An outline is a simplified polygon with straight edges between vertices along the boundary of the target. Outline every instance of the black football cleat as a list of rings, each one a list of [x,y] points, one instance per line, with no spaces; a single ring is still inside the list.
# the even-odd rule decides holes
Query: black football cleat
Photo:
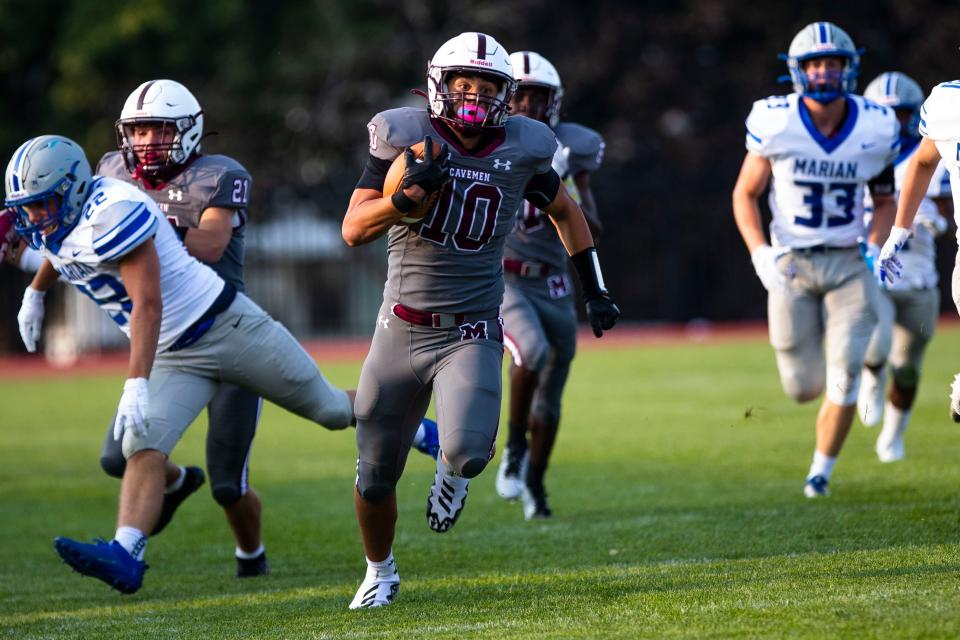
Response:
[[[237,578],[247,578],[268,575],[270,571],[265,551],[255,557],[247,559],[237,557],[237,570],[236,574]]]
[[[158,521],[150,536],[156,536],[167,526],[172,519],[175,512],[183,501],[200,488],[205,482],[205,474],[201,468],[194,466],[185,467],[185,477],[182,485],[178,490],[164,495],[162,510]]]

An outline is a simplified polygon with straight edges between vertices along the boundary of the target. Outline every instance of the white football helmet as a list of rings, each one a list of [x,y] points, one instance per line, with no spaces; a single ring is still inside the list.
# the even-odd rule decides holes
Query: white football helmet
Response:
[[[78,221],[92,181],[92,171],[83,149],[75,142],[65,137],[56,135],[44,135],[26,141],[16,150],[7,167],[5,177],[5,206],[14,207],[17,212],[16,232],[36,250],[44,244],[56,252],[62,240],[74,227]],[[46,217],[38,222],[32,223],[23,205],[46,200],[52,196],[59,196],[55,201],[55,209],[48,208]]]
[[[920,109],[924,100],[924,94],[919,84],[904,73],[894,71],[882,73],[868,84],[864,92],[864,97],[878,104],[891,107],[895,110],[911,111],[912,115],[906,126],[902,129],[903,134],[914,138],[919,136],[918,128],[920,116]]]
[[[428,64],[427,85],[428,99],[432,115],[445,121],[460,132],[475,134],[486,128],[503,127],[509,110],[509,103],[516,87],[509,55],[502,45],[490,36],[475,32],[465,32],[449,40],[440,47]],[[499,88],[495,97],[484,96],[474,93],[452,92],[448,85],[449,76],[456,73],[464,73],[485,76],[497,83]]]
[[[787,62],[789,77],[796,93],[823,103],[828,103],[843,95],[855,91],[861,51],[857,49],[849,35],[835,24],[828,22],[815,22],[803,28],[793,39],[787,55],[781,55]],[[838,78],[819,78],[811,80],[801,67],[804,61],[821,57],[838,57],[846,60],[843,69]]]
[[[546,88],[548,92],[547,104],[542,118],[551,128],[555,128],[559,122],[561,104],[564,93],[560,77],[555,67],[545,58],[539,54],[531,51],[521,51],[510,55],[514,75],[518,89],[524,86],[537,86]]]
[[[148,81],[142,84],[129,95],[116,122],[117,143],[129,171],[136,176],[163,179],[178,171],[199,150],[203,131],[203,113],[199,103],[188,89],[176,81],[162,79]],[[134,126],[144,124],[162,124],[160,137],[171,137],[170,142],[139,145],[134,148]]]

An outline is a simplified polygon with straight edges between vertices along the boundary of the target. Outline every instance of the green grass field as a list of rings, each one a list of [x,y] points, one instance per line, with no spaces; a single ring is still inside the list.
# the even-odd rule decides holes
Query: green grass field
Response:
[[[496,462],[472,484],[466,510],[454,530],[439,536],[427,528],[423,510],[433,473],[431,460],[414,453],[399,487],[400,517],[395,552],[403,582],[396,605],[380,610],[346,610],[365,568],[351,501],[355,454],[352,432],[330,433],[271,406],[265,411],[252,458],[252,482],[264,500],[264,534],[273,574],[245,582],[234,579],[233,545],[224,518],[205,488],[182,507],[170,529],[150,542],[145,587],[135,596],[122,596],[96,580],[81,577],[59,561],[51,546],[55,535],[112,537],[118,484],[101,473],[97,461],[101,438],[120,391],[120,377],[4,382],[0,453],[0,638],[146,638],[651,637],[960,637],[960,546],[958,540],[960,429],[948,421],[946,397],[960,350],[960,330],[943,330],[931,348],[903,463],[881,465],[871,449],[878,430],[855,425],[832,481],[833,498],[808,502],[800,490],[812,454],[814,405],[795,406],[780,391],[770,348],[763,339],[673,347],[621,347],[583,352],[576,362],[566,398],[564,421],[548,482],[555,519],[524,523],[519,505],[502,502],[493,489]],[[179,462],[200,463],[205,423],[195,424],[175,453]],[[360,362],[323,368],[338,385],[353,385]]]

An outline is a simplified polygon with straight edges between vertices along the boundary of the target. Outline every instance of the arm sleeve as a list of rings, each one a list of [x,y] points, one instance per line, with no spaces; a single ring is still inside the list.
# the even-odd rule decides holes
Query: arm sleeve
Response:
[[[557,195],[561,185],[561,181],[560,177],[554,169],[550,168],[546,172],[535,174],[528,182],[524,191],[524,198],[537,208],[543,210],[553,202]]]
[[[364,170],[355,188],[371,189],[383,192],[385,178],[392,162],[369,154]]]
[[[887,196],[895,194],[895,178],[893,164],[891,163],[886,166],[880,173],[868,182],[869,189],[872,196]]]
[[[101,261],[116,261],[150,238],[154,236],[158,227],[158,219],[144,202],[128,201],[121,201],[110,205],[98,213],[97,220],[93,226],[93,249]]]

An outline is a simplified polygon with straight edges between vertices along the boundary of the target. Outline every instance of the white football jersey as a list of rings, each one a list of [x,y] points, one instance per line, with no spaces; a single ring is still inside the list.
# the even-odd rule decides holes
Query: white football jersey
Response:
[[[892,109],[878,105],[856,95],[847,95],[848,114],[840,130],[832,137],[825,137],[816,128],[800,96],[796,93],[783,96],[774,96],[755,102],[747,120],[746,148],[770,161],[772,169],[769,202],[772,213],[771,234],[774,246],[801,248],[822,245],[837,247],[855,247],[858,237],[864,235],[863,202],[866,183],[880,174],[896,157],[899,146],[899,126]]]
[[[903,276],[887,288],[898,290],[924,289],[936,287],[939,279],[936,264],[936,252],[935,239],[947,226],[946,220],[941,216],[933,198],[949,197],[951,192],[949,181],[949,176],[941,162],[937,167],[926,194],[920,204],[911,230],[912,236],[903,247],[899,255],[904,266]],[[915,139],[906,147],[902,147],[894,163],[894,169],[897,201],[902,188],[909,160],[916,152],[919,145],[919,139]],[[872,216],[872,198],[868,192],[865,197],[865,217],[868,227]],[[940,229],[940,233],[934,233],[933,229]]]
[[[919,127],[921,135],[934,141],[940,153],[942,164],[949,173],[954,204],[954,215],[958,225],[957,239],[960,243],[960,80],[938,84],[932,91],[921,108],[921,116]]]
[[[94,176],[78,224],[66,237],[55,254],[43,246],[44,255],[59,273],[100,306],[129,338],[130,332],[129,319],[133,304],[124,286],[118,263],[124,256],[150,238],[154,238],[160,266],[160,287],[162,310],[158,352],[165,350],[210,307],[224,287],[224,283],[212,270],[189,255],[154,201],[135,187],[112,178]]]

